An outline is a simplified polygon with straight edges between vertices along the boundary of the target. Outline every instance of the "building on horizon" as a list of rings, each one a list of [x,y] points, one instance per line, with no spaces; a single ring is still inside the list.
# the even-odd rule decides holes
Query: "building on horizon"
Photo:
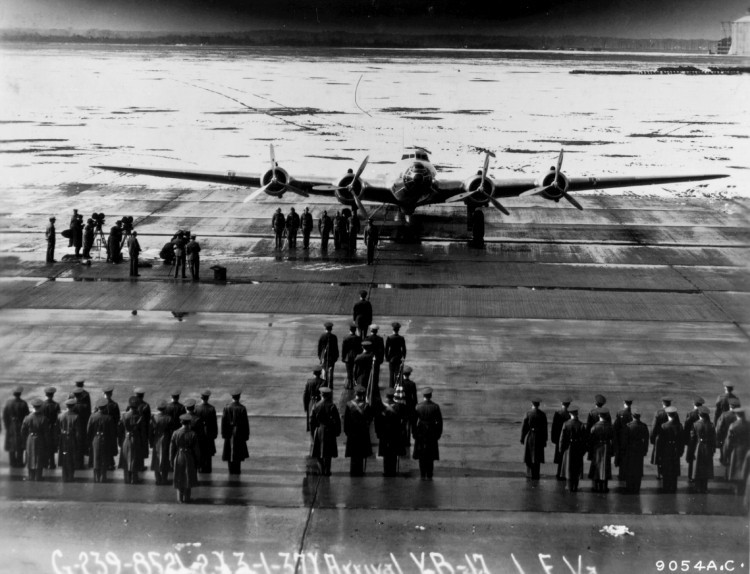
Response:
[[[720,40],[717,46],[717,53],[729,55],[750,55],[750,12],[737,20],[730,22],[722,22],[722,27],[724,31],[724,38]]]

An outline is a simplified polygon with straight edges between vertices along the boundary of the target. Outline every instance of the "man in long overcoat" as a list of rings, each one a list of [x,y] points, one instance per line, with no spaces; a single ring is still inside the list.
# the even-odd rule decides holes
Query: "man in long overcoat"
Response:
[[[585,424],[579,420],[579,407],[575,405],[569,405],[566,410],[569,414],[569,419],[563,423],[560,434],[559,449],[561,454],[560,477],[567,481],[566,485],[569,492],[578,492],[579,482],[584,470],[584,460],[588,447],[588,434]]]
[[[339,412],[332,400],[332,390],[328,387],[320,387],[321,399],[313,408],[310,418],[310,427],[313,437],[311,456],[318,459],[323,476],[331,476],[331,458],[338,458],[337,438],[341,433],[341,420]]]
[[[613,453],[613,444],[614,434],[611,422],[611,417],[609,411],[606,407],[600,407],[597,414],[599,419],[591,428],[589,435],[589,453],[588,457],[591,462],[589,473],[589,477],[593,482],[593,492],[608,492],[608,480],[612,478],[611,467],[611,460]]]
[[[58,442],[58,418],[61,412],[60,404],[54,400],[54,396],[57,391],[55,387],[49,387],[44,390],[46,398],[43,402],[41,410],[47,419],[50,432],[50,444],[47,450],[48,454],[48,459],[44,468],[56,469],[55,460],[55,454],[57,450]]]
[[[366,388],[360,385],[355,388],[356,398],[347,403],[344,417],[343,428],[347,438],[345,453],[345,457],[350,458],[350,476],[363,476],[365,472],[365,460],[372,455],[372,450],[370,438],[370,425],[373,419],[372,407],[366,403],[365,398]]]
[[[694,408],[686,414],[683,427],[684,437],[684,441],[688,451],[686,458],[688,462],[688,470],[687,474],[689,482],[694,482],[693,471],[694,458],[690,458],[690,444],[693,425],[700,419],[700,410],[705,401],[702,397],[695,396],[693,400]]]
[[[644,472],[644,459],[648,453],[650,436],[647,425],[641,422],[641,413],[639,409],[631,407],[630,412],[632,419],[625,427],[624,438],[621,438],[620,468],[626,482],[626,491],[637,495],[640,491],[641,483]]]
[[[710,408],[700,405],[698,411],[699,419],[691,424],[687,453],[686,457],[689,463],[689,476],[694,484],[695,491],[699,493],[708,493],[708,480],[714,478],[714,472],[713,459],[716,448],[716,434],[714,425],[710,422]]]
[[[195,406],[195,413],[203,420],[204,432],[199,443],[200,457],[198,464],[198,471],[201,473],[212,473],[212,458],[216,451],[215,440],[218,435],[218,421],[215,407],[208,402],[211,394],[210,389],[206,389],[201,392],[201,403]]]
[[[339,353],[338,340],[336,335],[332,333],[333,323],[329,321],[324,323],[325,332],[319,337],[317,349],[317,355],[323,369],[326,385],[333,390],[333,386],[335,365],[339,358]]]
[[[727,480],[735,483],[737,494],[741,493],[742,486],[739,484],[745,480],[742,469],[746,454],[750,449],[750,423],[746,419],[746,409],[741,407],[733,409],[737,418],[731,425],[728,430],[727,438],[724,445],[724,458],[727,463]]]
[[[415,423],[413,427],[414,446],[412,458],[419,461],[421,480],[432,480],[434,469],[434,461],[439,459],[439,443],[443,430],[443,421],[440,407],[432,401],[432,388],[426,386],[422,392],[424,400],[415,407]]]
[[[403,376],[401,381],[396,383],[394,398],[395,401],[405,405],[403,416],[403,427],[404,443],[408,448],[411,444],[411,440],[412,430],[416,415],[416,407],[418,403],[418,395],[416,383],[410,378],[413,368],[409,365],[405,365],[402,372]]]
[[[320,388],[325,385],[325,381],[320,376],[323,368],[319,365],[315,365],[312,371],[314,376],[307,380],[303,394],[303,405],[306,416],[306,430],[311,433],[311,440],[314,440],[314,433],[311,427],[311,417],[313,409],[321,399]]]
[[[375,356],[375,362],[373,366],[373,383],[376,388],[379,388],[379,376],[380,370],[385,358],[385,341],[379,334],[379,327],[376,325],[370,325],[371,334],[364,339],[371,342],[372,344],[370,349]]]
[[[21,432],[22,423],[25,418],[30,412],[28,404],[25,400],[21,399],[21,395],[24,387],[18,386],[13,389],[13,397],[6,402],[3,412],[3,420],[5,431],[5,449],[9,454],[11,468],[20,468],[24,466],[24,462],[25,442],[22,437]]]
[[[383,458],[383,476],[390,477],[397,475],[398,457],[406,455],[406,448],[403,438],[403,415],[404,405],[394,402],[395,388],[387,388],[386,393],[386,401],[379,413],[375,414],[375,431],[379,440],[378,455]]]
[[[613,442],[614,460],[614,464],[618,469],[618,480],[625,480],[623,464],[624,450],[624,443],[627,433],[627,425],[633,420],[632,413],[632,406],[633,400],[627,397],[624,401],[623,408],[618,411],[613,422],[613,428],[614,438]]]
[[[39,398],[35,398],[30,402],[34,410],[24,418],[21,428],[22,439],[25,443],[26,455],[26,466],[28,470],[28,478],[32,481],[38,481],[42,480],[44,468],[48,461],[48,453],[52,446],[52,437],[49,422],[41,410],[43,401]]]
[[[399,334],[401,326],[399,322],[392,322],[393,333],[386,338],[385,345],[385,359],[389,365],[389,385],[391,388],[395,387],[396,381],[404,363],[407,351],[404,337]]]
[[[228,462],[229,475],[239,475],[241,471],[241,462],[249,457],[247,442],[250,436],[250,429],[247,411],[244,405],[240,402],[241,390],[237,389],[231,392],[233,402],[224,406],[221,424],[221,434],[224,441],[222,460]]]
[[[562,452],[560,446],[560,439],[563,426],[571,417],[568,408],[572,401],[568,396],[561,401],[561,407],[554,412],[551,427],[551,441],[555,446],[555,450],[553,462],[557,465],[556,474],[557,480],[565,480],[561,473],[562,469]]]
[[[682,426],[678,420],[677,408],[669,406],[664,409],[669,419],[662,424],[657,436],[654,451],[655,462],[660,467],[663,480],[663,492],[668,493],[675,493],[677,489],[677,481],[680,474],[680,460],[684,451],[684,434]]]
[[[106,482],[108,470],[114,457],[118,454],[118,425],[107,411],[107,398],[100,398],[96,404],[96,409],[89,419],[86,432],[87,438],[87,445],[92,464],[95,482]]]
[[[309,249],[310,236],[313,229],[313,218],[310,212],[308,207],[305,208],[301,217],[301,228],[303,236],[303,249]]]
[[[373,317],[373,311],[371,302],[367,298],[368,294],[366,290],[361,290],[359,294],[361,299],[354,304],[352,314],[353,320],[356,324],[358,329],[358,333],[363,340],[366,338],[368,329],[372,323]]]
[[[331,231],[333,230],[333,222],[325,210],[323,212],[318,222],[318,229],[320,234],[321,240],[321,252],[327,252],[328,248],[328,243]]]
[[[357,328],[353,322],[350,326],[350,333],[342,340],[341,359],[345,364],[347,373],[347,377],[345,389],[354,389],[354,380],[353,373],[354,361],[356,357],[361,351],[361,344],[362,340],[360,336],[356,334]]]
[[[76,467],[78,450],[85,448],[85,443],[84,434],[85,430],[81,423],[79,416],[74,411],[74,407],[76,403],[76,399],[68,399],[65,401],[66,411],[58,414],[57,427],[57,440],[55,446],[58,453],[58,463],[62,471],[62,478],[63,482],[72,482],[74,479],[74,474]]]
[[[92,411],[91,406],[91,399],[89,394],[83,387],[83,381],[77,381],[76,386],[68,398],[76,398],[76,404],[74,410],[79,417],[83,428],[87,428],[89,419]],[[82,449],[77,453],[78,459],[77,468],[80,470],[84,469],[84,456],[89,454],[86,449]]]
[[[135,277],[139,276],[139,256],[142,250],[137,235],[137,231],[133,231],[131,235],[128,237],[127,242],[129,258],[129,276]]]
[[[282,209],[278,207],[272,218],[271,226],[274,231],[275,237],[275,249],[282,249],[283,239],[283,235],[286,228],[286,219],[281,210]]]
[[[167,404],[165,400],[160,400],[157,404],[157,412],[152,416],[149,427],[149,444],[151,448],[151,458],[150,469],[154,471],[156,485],[167,484],[171,461],[170,454],[170,447],[173,430],[172,418],[165,412]]]
[[[192,488],[198,485],[197,472],[197,462],[200,457],[198,436],[196,432],[190,428],[193,418],[189,412],[180,416],[181,427],[172,434],[170,446],[170,459],[174,474],[174,487],[177,492],[177,498],[180,503],[191,502]]]
[[[730,401],[733,399],[738,400],[737,396],[733,393],[734,385],[731,381],[725,381],[723,384],[725,392],[718,396],[716,401],[714,417],[714,425],[718,431],[718,421],[722,413],[729,411],[730,407]]]
[[[654,416],[653,425],[651,430],[650,441],[653,446],[651,457],[651,463],[657,465],[657,480],[662,478],[661,466],[656,462],[656,441],[661,430],[662,425],[668,421],[668,417],[666,410],[671,404],[671,398],[664,397],[661,399],[662,403],[662,407],[656,411]]]
[[[138,474],[141,470],[144,458],[148,451],[147,443],[144,439],[141,428],[142,422],[137,409],[138,403],[136,397],[130,397],[127,410],[121,417],[118,427],[118,443],[120,450],[119,468],[123,469],[125,484],[135,484],[139,482]]]
[[[539,480],[540,476],[540,464],[545,462],[544,457],[544,451],[548,437],[548,426],[546,414],[539,409],[540,403],[539,399],[532,399],[532,409],[527,412],[523,422],[522,429],[521,444],[525,444],[524,461],[527,467],[527,476],[533,480]]]
[[[372,350],[372,345],[371,341],[365,340],[361,343],[363,351],[355,357],[353,369],[354,382],[355,386],[362,386],[366,388],[369,384],[371,372],[376,358]]]
[[[737,420],[736,410],[740,408],[740,401],[735,396],[728,400],[729,406],[729,410],[723,411],[719,417],[715,426],[717,438],[717,447],[719,450],[719,461],[723,466],[728,467],[729,463],[729,459],[725,457],[725,444],[730,426]]]

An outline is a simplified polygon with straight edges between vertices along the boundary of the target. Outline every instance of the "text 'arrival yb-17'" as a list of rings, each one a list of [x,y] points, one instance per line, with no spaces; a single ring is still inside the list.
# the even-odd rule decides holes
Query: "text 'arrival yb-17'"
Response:
[[[579,209],[583,207],[569,194],[576,191],[697,181],[727,177],[721,174],[645,176],[570,177],[562,172],[563,150],[559,155],[557,165],[539,178],[494,179],[487,174],[492,152],[486,151],[484,165],[476,174],[464,180],[440,180],[425,148],[415,147],[405,152],[389,187],[374,185],[361,178],[370,156],[365,158],[355,173],[352,169],[332,184],[326,182],[294,178],[276,162],[273,145],[270,145],[271,167],[262,176],[257,177],[233,171],[221,172],[177,170],[98,165],[94,168],[124,173],[239,185],[259,189],[244,200],[248,201],[263,192],[274,197],[280,197],[287,191],[306,197],[310,194],[334,196],[342,204],[359,208],[361,215],[368,216],[362,201],[396,205],[407,220],[418,207],[434,204],[463,201],[469,210],[490,204],[508,216],[508,211],[498,200],[503,198],[536,195],[558,202],[562,197]]]

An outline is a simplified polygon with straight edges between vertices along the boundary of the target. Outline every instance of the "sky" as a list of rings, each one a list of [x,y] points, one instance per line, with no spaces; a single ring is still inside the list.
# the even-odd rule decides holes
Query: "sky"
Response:
[[[102,29],[133,31],[239,31],[283,26],[325,29],[400,31],[411,30],[465,33],[468,28],[478,32],[514,35],[580,35],[640,38],[718,39],[722,37],[721,21],[736,19],[748,13],[750,0],[392,0],[3,0],[0,4],[0,28],[67,29],[81,30]]]

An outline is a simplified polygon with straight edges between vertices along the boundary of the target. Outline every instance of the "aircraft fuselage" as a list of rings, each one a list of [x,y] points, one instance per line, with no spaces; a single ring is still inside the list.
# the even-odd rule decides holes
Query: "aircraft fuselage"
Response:
[[[435,191],[433,187],[437,174],[436,169],[431,163],[426,152],[419,150],[404,153],[399,164],[390,189],[399,207],[407,214],[411,214],[417,206],[429,200]]]

